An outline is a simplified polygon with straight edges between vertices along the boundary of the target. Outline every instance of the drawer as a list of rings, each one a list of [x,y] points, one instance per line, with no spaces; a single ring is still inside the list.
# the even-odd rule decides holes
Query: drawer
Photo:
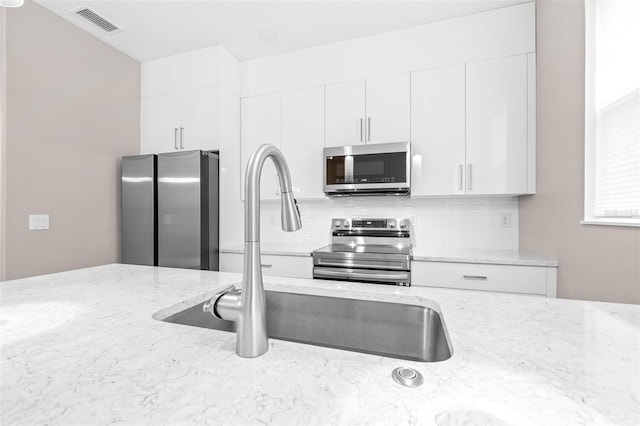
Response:
[[[412,266],[412,285],[419,286],[426,286],[461,289],[493,291],[547,296],[547,268],[534,266],[496,265],[480,264],[413,261]]]
[[[313,270],[313,260],[311,256],[306,257],[294,256],[264,255],[263,253],[261,260],[263,276],[278,276],[298,278],[312,278]],[[242,273],[244,257],[244,254],[230,253],[220,253],[220,271]]]

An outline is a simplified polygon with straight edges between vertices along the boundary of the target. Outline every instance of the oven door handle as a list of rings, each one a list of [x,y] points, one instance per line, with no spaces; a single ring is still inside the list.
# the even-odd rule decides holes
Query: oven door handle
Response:
[[[316,268],[314,272],[316,272],[322,275],[343,278],[347,277],[354,278],[373,279],[382,281],[395,280],[408,280],[408,273],[370,273],[356,272],[352,270],[336,271],[325,269]]]
[[[383,261],[379,259],[359,259],[356,261],[349,260],[347,265],[344,260],[331,261],[330,259],[316,259],[315,265],[322,266],[344,268],[357,268],[382,269],[403,270],[408,269],[408,261]],[[370,263],[366,263],[367,260]],[[374,265],[373,262],[377,262]],[[383,265],[385,266],[378,266]]]

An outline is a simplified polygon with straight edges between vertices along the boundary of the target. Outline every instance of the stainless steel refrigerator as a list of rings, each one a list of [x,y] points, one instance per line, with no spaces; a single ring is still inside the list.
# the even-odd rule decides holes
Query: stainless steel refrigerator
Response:
[[[156,169],[156,155],[141,155],[139,156],[122,157],[122,207],[121,228],[122,262],[130,264],[157,265],[157,252],[156,241],[157,237],[156,210],[156,185],[155,181]]]
[[[122,263],[148,264],[149,254],[152,250],[155,257],[153,264],[159,266],[211,270],[219,270],[219,157],[216,152],[198,151],[184,151],[175,153],[159,154],[155,156],[144,156],[124,157],[122,163],[123,189],[122,216]],[[134,160],[147,163],[145,170],[149,170],[148,163],[155,163],[155,174],[151,180],[153,184],[154,203],[149,203],[146,198],[139,195],[142,190],[135,191],[129,187],[135,183],[125,177],[134,176],[139,180],[135,170],[143,168]],[[155,223],[152,238],[147,225],[142,229],[133,225],[150,220]],[[145,195],[150,190],[146,186]],[[138,169],[132,168],[133,163]]]

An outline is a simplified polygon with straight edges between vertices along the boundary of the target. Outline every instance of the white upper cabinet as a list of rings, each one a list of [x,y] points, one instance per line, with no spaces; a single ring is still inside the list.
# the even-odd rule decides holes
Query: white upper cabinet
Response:
[[[363,144],[365,141],[364,129],[365,111],[365,80],[357,80],[355,81],[343,82],[326,86],[326,147]]]
[[[535,192],[535,54],[523,54],[477,62],[430,69],[412,73],[411,127],[412,131],[412,196],[477,195],[517,195]]]
[[[406,142],[410,140],[410,73],[395,74],[366,79],[366,143],[375,143]]]
[[[465,193],[465,64],[454,65],[418,71],[411,74],[411,106],[412,196],[460,195]]]
[[[192,150],[196,149],[211,150],[219,148],[219,127],[220,99],[218,86],[201,89],[153,97],[141,100],[141,154],[161,153],[182,150]]]
[[[244,98],[241,102],[241,129],[242,199],[244,199],[244,178],[249,157],[261,144],[270,143],[280,148],[288,163],[295,198],[324,198],[322,187],[322,150],[324,146],[324,86],[310,88]],[[261,177],[261,199],[278,199],[280,195],[279,181],[273,163],[270,159],[265,162]]]
[[[324,198],[322,183],[322,153],[325,137],[325,96],[324,85],[305,89],[283,92],[281,100],[282,104],[281,129],[281,149],[287,161],[289,168],[295,198]]]
[[[185,92],[181,94],[181,124],[182,132],[180,136],[180,141],[182,149],[193,149],[212,150],[220,148],[220,88],[216,86]]]
[[[170,94],[141,100],[140,135],[141,143],[140,154],[148,154],[166,152],[173,150],[179,150],[180,105],[180,94]]]
[[[370,143],[405,142],[410,139],[410,73],[402,73],[360,80],[326,85],[326,139],[325,146],[340,146]]]
[[[245,199],[244,189],[246,168],[249,158],[258,147],[264,144],[272,144],[280,148],[281,144],[281,93],[276,93],[245,98],[241,99],[241,199]],[[280,195],[277,173],[271,159],[267,159],[264,164],[261,175],[261,199],[279,199]],[[289,159],[289,163],[295,160]]]
[[[214,46],[141,63],[141,99],[173,93],[188,91],[205,87],[216,86],[222,86],[234,93],[239,95],[239,63],[223,46]]]
[[[524,54],[477,62],[467,63],[466,81],[467,95],[466,112],[467,116],[466,125],[467,138],[466,145],[466,194],[524,194],[528,192],[530,174],[528,156],[529,152],[528,99],[528,55]]]
[[[237,107],[233,109],[237,102],[239,90],[239,62],[223,48],[218,46],[141,63],[141,139],[140,154],[146,154],[168,152],[179,150],[216,150],[221,148],[221,116],[229,111],[239,115]]]

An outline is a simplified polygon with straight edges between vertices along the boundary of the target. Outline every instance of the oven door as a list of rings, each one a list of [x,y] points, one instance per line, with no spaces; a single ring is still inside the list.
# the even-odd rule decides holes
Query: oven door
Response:
[[[377,253],[363,253],[336,251],[321,251],[319,250],[313,253],[313,259],[314,267],[329,267],[342,268],[391,270],[392,271],[405,271],[410,269],[410,255]]]

